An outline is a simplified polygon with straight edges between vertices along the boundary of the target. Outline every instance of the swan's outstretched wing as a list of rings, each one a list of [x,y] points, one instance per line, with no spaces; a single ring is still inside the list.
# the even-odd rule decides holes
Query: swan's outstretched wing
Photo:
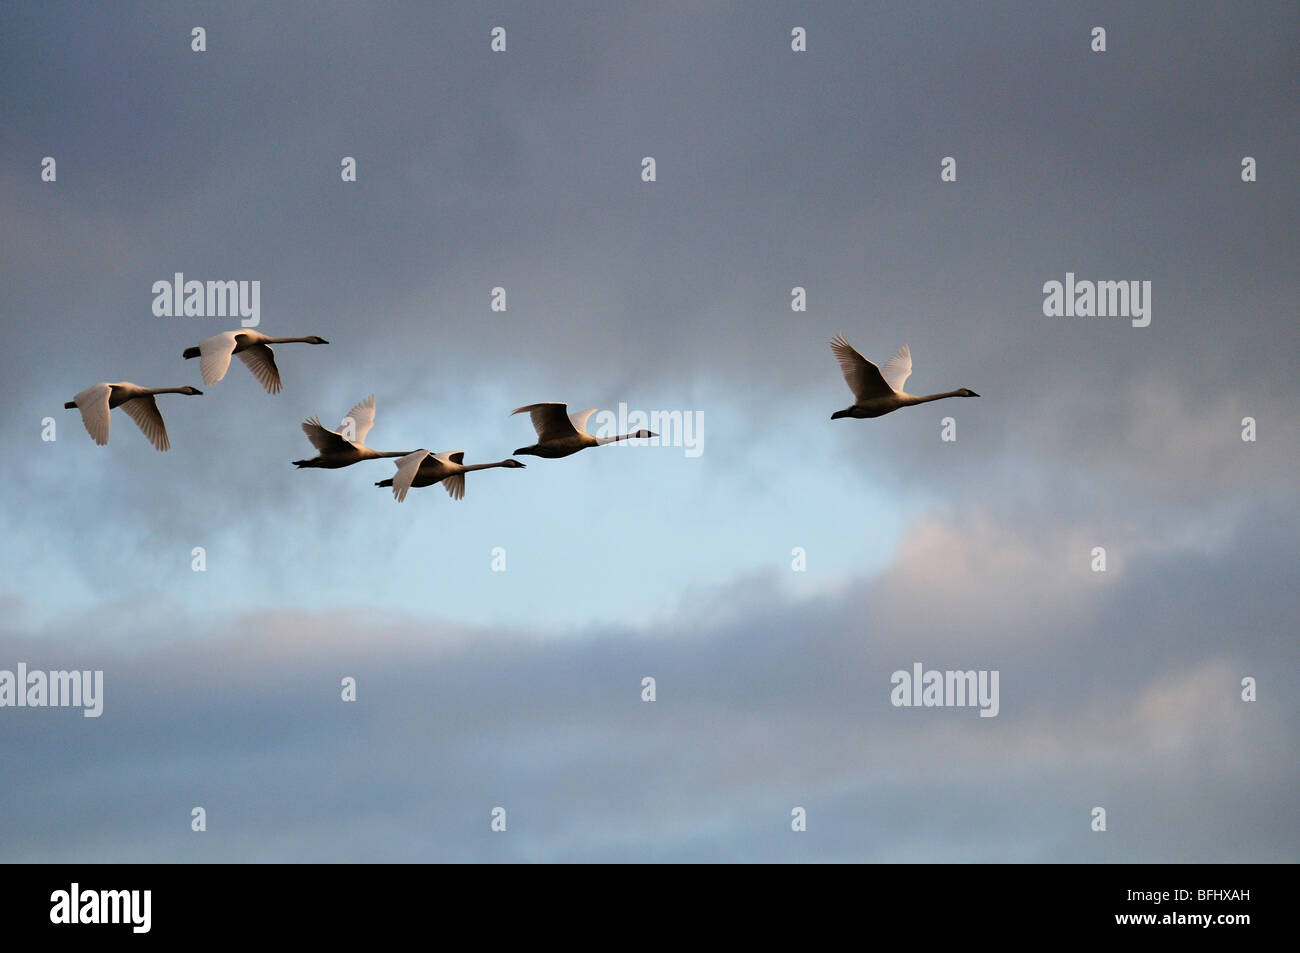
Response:
[[[832,350],[839,362],[846,381],[858,402],[870,399],[892,395],[893,390],[885,380],[877,366],[863,357],[839,334],[830,342]]]
[[[98,445],[108,444],[110,428],[110,416],[109,401],[112,387],[106,383],[98,383],[75,395],[74,401],[79,411],[86,430]]]
[[[265,344],[254,344],[237,355],[269,393],[278,394],[282,388],[281,380],[271,347]]]
[[[905,383],[912,371],[912,363],[909,347],[905,344],[881,367],[880,372],[884,379],[895,391],[902,392]]]
[[[213,384],[223,379],[228,370],[231,357],[237,344],[236,338],[238,331],[227,331],[204,340],[199,343],[201,376],[206,384]]]
[[[397,469],[392,486],[394,497],[399,502],[404,500],[423,461],[431,453],[427,450],[421,449],[394,460]]]
[[[563,402],[544,402],[521,407],[512,412],[512,415],[528,411],[540,442],[575,436],[577,431],[567,414],[567,404]]]
[[[339,453],[347,450],[349,443],[340,434],[323,427],[316,415],[302,422],[302,430],[319,453]]]
[[[457,500],[463,499],[465,494],[465,477],[464,473],[454,473],[444,478],[442,482],[446,490],[451,498]]]
[[[367,435],[374,425],[375,407],[374,395],[372,394],[351,409],[340,425],[340,431],[345,431],[349,420],[352,420],[353,432],[352,442],[359,445],[363,444]]]
[[[590,416],[596,412],[596,408],[592,408],[568,415],[569,421],[576,432],[581,433],[585,432],[586,423]]]
[[[463,465],[463,461],[464,451],[454,451],[452,452],[445,452],[437,454],[433,454],[434,458],[448,464]]]
[[[143,395],[123,402],[120,406],[131,417],[153,446],[160,451],[166,451],[170,448],[164,422],[153,395]]]

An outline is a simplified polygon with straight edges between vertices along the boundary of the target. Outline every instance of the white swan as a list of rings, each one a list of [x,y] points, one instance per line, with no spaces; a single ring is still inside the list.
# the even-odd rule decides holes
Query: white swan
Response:
[[[321,424],[317,415],[303,421],[302,429],[319,453],[315,458],[293,461],[293,465],[300,468],[342,468],[364,460],[407,456],[411,451],[379,452],[364,445],[365,437],[373,427],[375,415],[375,403],[373,393],[351,409],[340,425],[340,430],[347,430],[350,422],[352,439],[347,439],[339,432],[327,430]]]
[[[154,395],[172,393],[190,395],[202,395],[201,391],[191,386],[147,389],[129,382],[102,383],[94,385],[77,394],[73,400],[64,404],[65,409],[79,409],[86,430],[98,445],[108,444],[110,428],[110,409],[120,407],[132,418],[153,446],[160,451],[167,451],[170,446],[163,419],[154,400]]]
[[[525,468],[524,464],[512,459],[493,463],[470,465],[463,465],[463,451],[434,454],[427,450],[422,449],[406,455],[395,461],[397,472],[393,478],[377,482],[376,486],[387,487],[391,486],[396,500],[401,503],[412,486],[423,487],[442,482],[449,495],[454,499],[463,499],[465,492],[464,473],[496,467]]]
[[[845,417],[872,418],[887,414],[903,407],[951,397],[979,397],[977,393],[967,388],[936,394],[917,396],[903,392],[902,387],[913,369],[909,348],[905,345],[888,360],[882,368],[862,357],[840,333],[830,343],[832,350],[839,362],[845,379],[854,395],[855,401],[851,407],[832,413],[831,420]]]
[[[200,368],[204,383],[210,385],[222,380],[227,373],[232,355],[238,356],[270,394],[278,394],[282,388],[280,376],[270,344],[293,343],[328,344],[326,340],[318,336],[296,337],[270,337],[255,331],[244,329],[225,332],[203,340],[198,346],[185,349],[182,356],[186,359],[201,358]]]
[[[546,458],[561,458],[587,448],[629,439],[653,438],[658,435],[647,430],[639,430],[633,433],[607,437],[595,437],[584,429],[589,416],[595,412],[594,408],[567,415],[567,404],[562,402],[544,402],[517,408],[511,415],[529,411],[539,442],[513,451],[519,455],[534,455]]]

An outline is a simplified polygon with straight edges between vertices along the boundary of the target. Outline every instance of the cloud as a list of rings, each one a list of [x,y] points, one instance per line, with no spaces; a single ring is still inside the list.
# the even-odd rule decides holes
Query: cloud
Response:
[[[1189,572],[1177,550],[1135,561],[1103,582],[1056,559],[1066,541],[986,519],[953,523],[931,517],[914,530],[884,573],[808,597],[770,575],[754,577],[716,595],[735,611],[703,623],[692,611],[647,628],[599,626],[572,639],[369,613],[259,612],[192,622],[186,637],[159,638],[144,652],[103,644],[71,651],[9,631],[0,642],[0,659],[105,669],[105,713],[93,723],[65,711],[5,710],[0,726],[14,769],[2,801],[7,859],[616,860],[1183,860],[1295,859],[1294,827],[1272,810],[1248,821],[1240,806],[1294,798],[1296,704],[1277,674],[1287,669],[1285,633],[1246,627],[1225,641],[1205,626],[1203,589],[1215,586],[1229,616],[1256,595],[1247,581],[1261,568],[1231,553],[1199,558]],[[1001,714],[990,720],[966,710],[892,708],[889,674],[915,661],[930,667],[1001,669]],[[795,804],[810,811],[806,843],[787,828]],[[1115,629],[1135,598],[1161,609]],[[209,811],[208,833],[188,832],[189,809],[199,804]],[[508,834],[488,832],[489,810],[499,804],[508,810]],[[1088,831],[1089,811],[1099,804],[1109,811],[1109,833]],[[1238,699],[1244,674],[1261,678],[1260,702]],[[1283,539],[1261,519],[1262,563]],[[338,700],[343,675],[358,679],[358,702]],[[658,701],[640,701],[641,677],[657,678]]]

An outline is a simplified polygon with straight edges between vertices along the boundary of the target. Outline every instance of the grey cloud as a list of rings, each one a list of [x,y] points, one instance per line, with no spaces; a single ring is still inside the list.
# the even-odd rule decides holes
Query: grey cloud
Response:
[[[887,572],[812,601],[782,594],[775,578],[756,578],[715,595],[736,607],[730,617],[702,630],[689,612],[648,629],[601,627],[568,639],[366,614],[255,613],[198,624],[195,631],[143,651],[89,645],[72,654],[50,638],[4,637],[4,659],[106,669],[106,714],[92,726],[66,712],[6,710],[0,728],[15,766],[3,795],[7,859],[290,859],[1189,860],[1291,859],[1296,852],[1293,824],[1269,802],[1293,797],[1295,774],[1292,609],[1270,573],[1287,540],[1263,514],[1250,532],[1261,545],[1253,558],[1165,553],[1100,580],[1066,580],[1042,558],[1062,541],[1035,539],[1016,526],[923,526]],[[889,673],[917,661],[939,668],[999,668],[1003,708],[997,719],[978,719],[972,711],[894,709],[888,703]],[[510,811],[511,831],[498,842],[487,834],[488,811],[498,803]],[[788,834],[788,811],[798,803],[812,816],[807,843]],[[1112,828],[1102,841],[1085,823],[1094,803],[1107,807]],[[1237,699],[1242,674],[1258,676],[1262,699],[1250,705]],[[195,803],[209,811],[209,833],[190,835],[186,817]],[[338,702],[338,679],[347,673],[360,681],[356,705]],[[640,678],[657,678],[659,701],[639,701]]]

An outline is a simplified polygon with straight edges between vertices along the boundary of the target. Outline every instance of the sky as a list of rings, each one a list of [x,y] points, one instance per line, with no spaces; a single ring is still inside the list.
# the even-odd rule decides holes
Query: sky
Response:
[[[1300,21],[1285,4],[681,4],[461,4],[6,4],[0,10],[1,427],[0,668],[103,670],[103,711],[0,707],[0,859],[11,862],[457,861],[462,862],[1294,862],[1300,858],[1297,668],[1297,302],[1296,66]],[[330,427],[373,392],[376,450],[464,450],[466,462],[496,462],[536,439],[519,406],[540,401],[689,415],[699,447],[620,445],[468,476],[465,500],[417,487],[401,505],[374,483],[394,473],[383,459],[332,472],[291,467],[312,452],[299,423],[315,413]],[[180,352],[239,320],[153,314],[153,285],[181,272],[190,279],[260,281],[262,333],[328,338],[328,346],[278,345],[284,392],[269,396],[240,363],[209,387]],[[909,344],[913,394],[973,388],[980,399],[938,401],[872,420],[829,419],[853,400],[827,343],[839,331],[877,363]],[[159,397],[173,448],[158,454],[119,409],[102,448],[62,404],[98,380],[201,387],[203,397]],[[999,672],[1000,710],[893,705],[891,677],[924,668]],[[1082,279],[1150,282],[1151,321],[1044,314],[1044,283]]]

